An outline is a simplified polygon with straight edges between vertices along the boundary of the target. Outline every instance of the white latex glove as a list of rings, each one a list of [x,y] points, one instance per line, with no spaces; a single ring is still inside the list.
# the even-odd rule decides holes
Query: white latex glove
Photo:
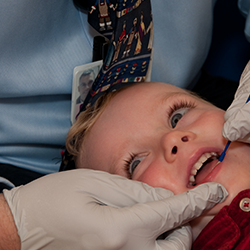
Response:
[[[234,141],[238,140],[239,141],[250,143],[250,102],[246,103],[250,93],[250,60],[244,70],[241,76],[239,86],[235,94],[234,100],[230,106],[227,110],[224,117],[225,118],[225,122],[222,133],[227,140]]]
[[[153,188],[141,182],[133,181],[117,175],[112,175],[105,172],[83,169],[78,169],[49,175],[41,178],[24,186],[18,187],[11,190],[4,190],[4,195],[12,212],[21,240],[22,250],[48,249],[73,250],[83,249],[100,250],[109,249],[130,250],[190,249],[192,241],[192,235],[190,227],[186,225],[170,234],[166,240],[155,240],[159,235],[180,225],[200,215],[203,211],[212,207],[217,203],[225,199],[227,193],[221,185],[214,183],[207,183],[181,195],[173,196],[172,192],[159,188]]]

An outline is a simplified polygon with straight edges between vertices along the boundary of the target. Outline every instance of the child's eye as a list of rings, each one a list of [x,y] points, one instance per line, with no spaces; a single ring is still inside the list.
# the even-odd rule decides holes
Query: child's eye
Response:
[[[131,161],[129,168],[129,173],[132,175],[137,166],[138,166],[145,157],[145,156],[141,157],[135,158]]]
[[[138,157],[137,157],[133,155],[131,155],[129,160],[126,160],[126,169],[130,177],[131,176],[132,176],[136,168],[141,162],[145,157],[146,156]]]
[[[182,109],[175,112],[174,113],[170,119],[170,121],[172,128],[175,128],[180,119],[188,112],[188,109],[186,108],[184,109]]]
[[[171,127],[174,128],[175,128],[177,124],[184,115],[191,109],[195,108],[196,106],[194,102],[182,102],[180,103],[176,103],[171,107],[168,115]]]

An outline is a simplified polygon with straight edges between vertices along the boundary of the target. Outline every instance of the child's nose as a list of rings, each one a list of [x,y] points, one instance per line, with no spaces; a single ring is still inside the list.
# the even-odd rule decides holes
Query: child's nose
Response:
[[[194,139],[195,135],[195,134],[191,132],[173,131],[167,133],[162,136],[162,146],[164,154],[165,159],[168,163],[172,163],[178,156],[181,152],[184,152],[180,149],[183,149],[184,150],[190,141]]]

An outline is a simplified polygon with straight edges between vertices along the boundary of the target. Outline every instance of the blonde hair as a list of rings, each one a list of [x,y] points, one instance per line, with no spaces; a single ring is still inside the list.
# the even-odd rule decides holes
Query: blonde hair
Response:
[[[80,113],[76,121],[72,126],[69,131],[67,135],[66,142],[66,148],[68,152],[68,153],[72,155],[74,160],[79,156],[80,152],[81,146],[87,133],[88,133],[102,113],[110,101],[116,96],[119,91],[113,91],[115,92],[106,93],[99,97],[93,106],[88,107],[86,110]]]

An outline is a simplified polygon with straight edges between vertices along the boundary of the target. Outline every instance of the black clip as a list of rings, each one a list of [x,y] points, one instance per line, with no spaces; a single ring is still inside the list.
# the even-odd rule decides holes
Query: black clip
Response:
[[[109,43],[103,36],[95,36],[93,42],[93,56],[92,61],[94,62],[100,60],[104,60],[106,57],[108,49]]]

